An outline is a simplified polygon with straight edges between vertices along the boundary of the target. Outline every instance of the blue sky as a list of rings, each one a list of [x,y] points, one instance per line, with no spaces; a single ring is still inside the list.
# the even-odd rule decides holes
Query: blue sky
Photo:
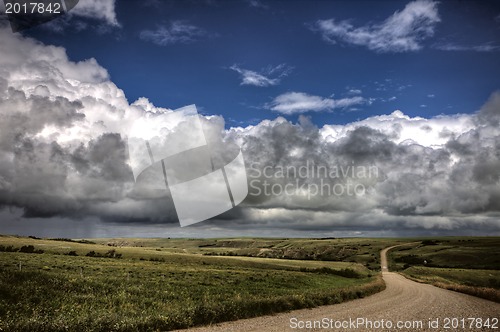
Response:
[[[27,33],[46,43],[64,46],[70,58],[76,61],[94,57],[110,74],[111,78],[125,93],[130,103],[145,95],[157,106],[176,108],[195,103],[203,114],[223,115],[228,126],[252,124],[281,115],[294,122],[299,114],[309,115],[315,124],[336,123],[342,124],[379,114],[387,114],[397,109],[412,117],[475,112],[498,86],[500,73],[500,4],[496,1],[446,1],[442,2],[370,1],[117,1],[115,5],[117,26],[87,20],[87,24],[98,27],[79,30],[74,22],[69,21],[62,32],[45,27],[35,28]],[[299,109],[279,108],[276,98],[284,95],[280,102],[296,103],[305,100],[312,103]],[[333,21],[333,29],[348,23],[349,28],[333,33],[320,25]],[[391,37],[406,28],[397,38],[415,45],[391,45]],[[357,40],[359,33],[368,34],[367,40]],[[405,19],[414,20],[407,27]],[[406,5],[419,7],[412,10]]]

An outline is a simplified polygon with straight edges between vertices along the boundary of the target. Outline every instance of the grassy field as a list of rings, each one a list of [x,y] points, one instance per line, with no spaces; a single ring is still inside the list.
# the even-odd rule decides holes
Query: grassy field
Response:
[[[433,284],[437,286],[500,302],[500,238],[496,237],[487,238],[467,237],[453,237],[451,238],[436,238],[423,240],[417,245],[396,248],[389,252],[391,269],[398,271],[404,275],[415,280]]]
[[[86,241],[58,240],[0,236],[0,331],[158,331],[206,324],[340,302],[368,295],[385,288],[379,274],[356,262],[354,255],[346,256],[348,262],[254,257],[223,256],[226,252],[244,250],[246,246],[256,250],[271,249],[286,242],[296,251],[302,240],[167,240],[111,239]],[[346,248],[355,245],[355,240],[318,240],[318,251],[323,250],[326,241],[332,243],[345,241]],[[369,255],[374,249],[363,240],[357,247],[361,255]],[[314,251],[314,240],[304,240],[308,252]],[[377,242],[377,249],[389,240]],[[272,248],[258,248],[264,243]],[[219,247],[212,244],[225,243]]]
[[[207,256],[221,256],[271,258],[297,260],[332,261],[362,264],[371,270],[380,271],[380,250],[388,246],[408,242],[404,239],[380,239],[357,238],[323,239],[268,239],[242,238],[240,239],[103,239],[93,240],[98,243],[120,247],[125,246],[157,248],[156,250],[173,253],[186,253],[201,254]]]
[[[380,276],[380,250],[388,246],[416,241],[418,243],[397,248],[390,252],[390,266],[411,278],[495,300],[499,293],[500,267],[500,238],[378,239],[248,239],[41,239],[30,237],[0,236],[0,331],[155,331],[182,328],[340,302],[369,295],[385,288]]]

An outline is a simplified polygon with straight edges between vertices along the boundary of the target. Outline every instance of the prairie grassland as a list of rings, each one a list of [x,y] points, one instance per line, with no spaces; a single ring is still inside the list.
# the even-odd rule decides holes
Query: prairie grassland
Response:
[[[380,249],[393,245],[408,242],[404,239],[381,238],[377,239],[366,238],[310,239],[235,238],[230,239],[102,239],[92,240],[98,243],[119,246],[147,247],[171,253],[195,253],[207,256],[217,256],[252,257],[316,261],[325,261],[346,262],[362,264],[371,270],[380,271]]]
[[[212,323],[334,303],[365,296],[380,291],[385,287],[379,275],[356,262],[307,261],[279,259],[203,255],[206,243],[187,245],[188,240],[161,241],[161,246],[149,246],[145,243],[138,247],[133,243],[118,245],[107,241],[100,243],[61,241],[5,236],[0,237],[0,331],[149,331],[168,330]]]
[[[500,237],[450,237],[448,238],[435,238],[423,240],[419,245],[395,248],[389,253],[391,260],[391,268],[414,280],[433,284],[440,287],[461,292],[495,301],[500,303]]]

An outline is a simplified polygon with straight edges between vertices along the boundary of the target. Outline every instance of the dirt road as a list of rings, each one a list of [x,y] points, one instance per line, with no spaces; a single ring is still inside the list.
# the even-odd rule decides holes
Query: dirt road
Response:
[[[460,331],[478,330],[489,331],[500,331],[500,304],[467,295],[438,288],[430,285],[418,283],[407,279],[396,273],[388,272],[386,253],[391,247],[381,251],[381,261],[383,277],[387,286],[386,290],[366,298],[339,304],[311,309],[298,310],[271,316],[267,316],[224,323],[213,326],[192,329],[188,331],[202,332],[207,331],[311,331]],[[485,327],[487,318],[490,328]],[[496,329],[492,327],[496,321]]]

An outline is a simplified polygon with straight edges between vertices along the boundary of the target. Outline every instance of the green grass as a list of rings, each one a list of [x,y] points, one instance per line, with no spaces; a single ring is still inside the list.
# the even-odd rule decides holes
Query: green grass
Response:
[[[127,243],[127,247],[109,246],[106,241],[95,244],[0,236],[0,245],[5,249],[12,246],[12,251],[31,244],[34,250],[42,253],[0,252],[0,331],[147,331],[168,330],[212,323],[340,302],[369,295],[385,287],[378,273],[374,273],[361,264],[350,262],[312,261],[202,255],[207,252],[195,241],[183,240],[160,241],[160,246],[151,245],[152,241],[144,240],[142,247],[133,247],[134,243]],[[117,258],[90,257],[84,256],[92,251],[105,256],[111,249]]]
[[[152,331],[176,329],[335,303],[366,296],[381,290],[385,287],[380,277],[379,253],[382,248],[403,243],[419,241],[418,245],[399,247],[390,252],[390,267],[412,278],[491,299],[499,291],[496,282],[500,277],[500,238],[435,238],[431,242],[425,239],[187,239],[127,239],[55,240],[8,236],[0,236],[0,330],[12,331]]]
[[[500,237],[450,237],[448,238],[435,238],[422,240],[418,245],[398,247],[390,251],[390,269],[398,271],[408,277],[421,282],[430,283],[437,286],[500,302]]]
[[[439,282],[453,284],[461,284],[465,286],[490,287],[496,289],[500,289],[500,270],[482,270],[439,268],[419,267],[415,266],[409,268],[404,271],[405,274],[415,278],[418,278],[430,282],[435,283]]]

